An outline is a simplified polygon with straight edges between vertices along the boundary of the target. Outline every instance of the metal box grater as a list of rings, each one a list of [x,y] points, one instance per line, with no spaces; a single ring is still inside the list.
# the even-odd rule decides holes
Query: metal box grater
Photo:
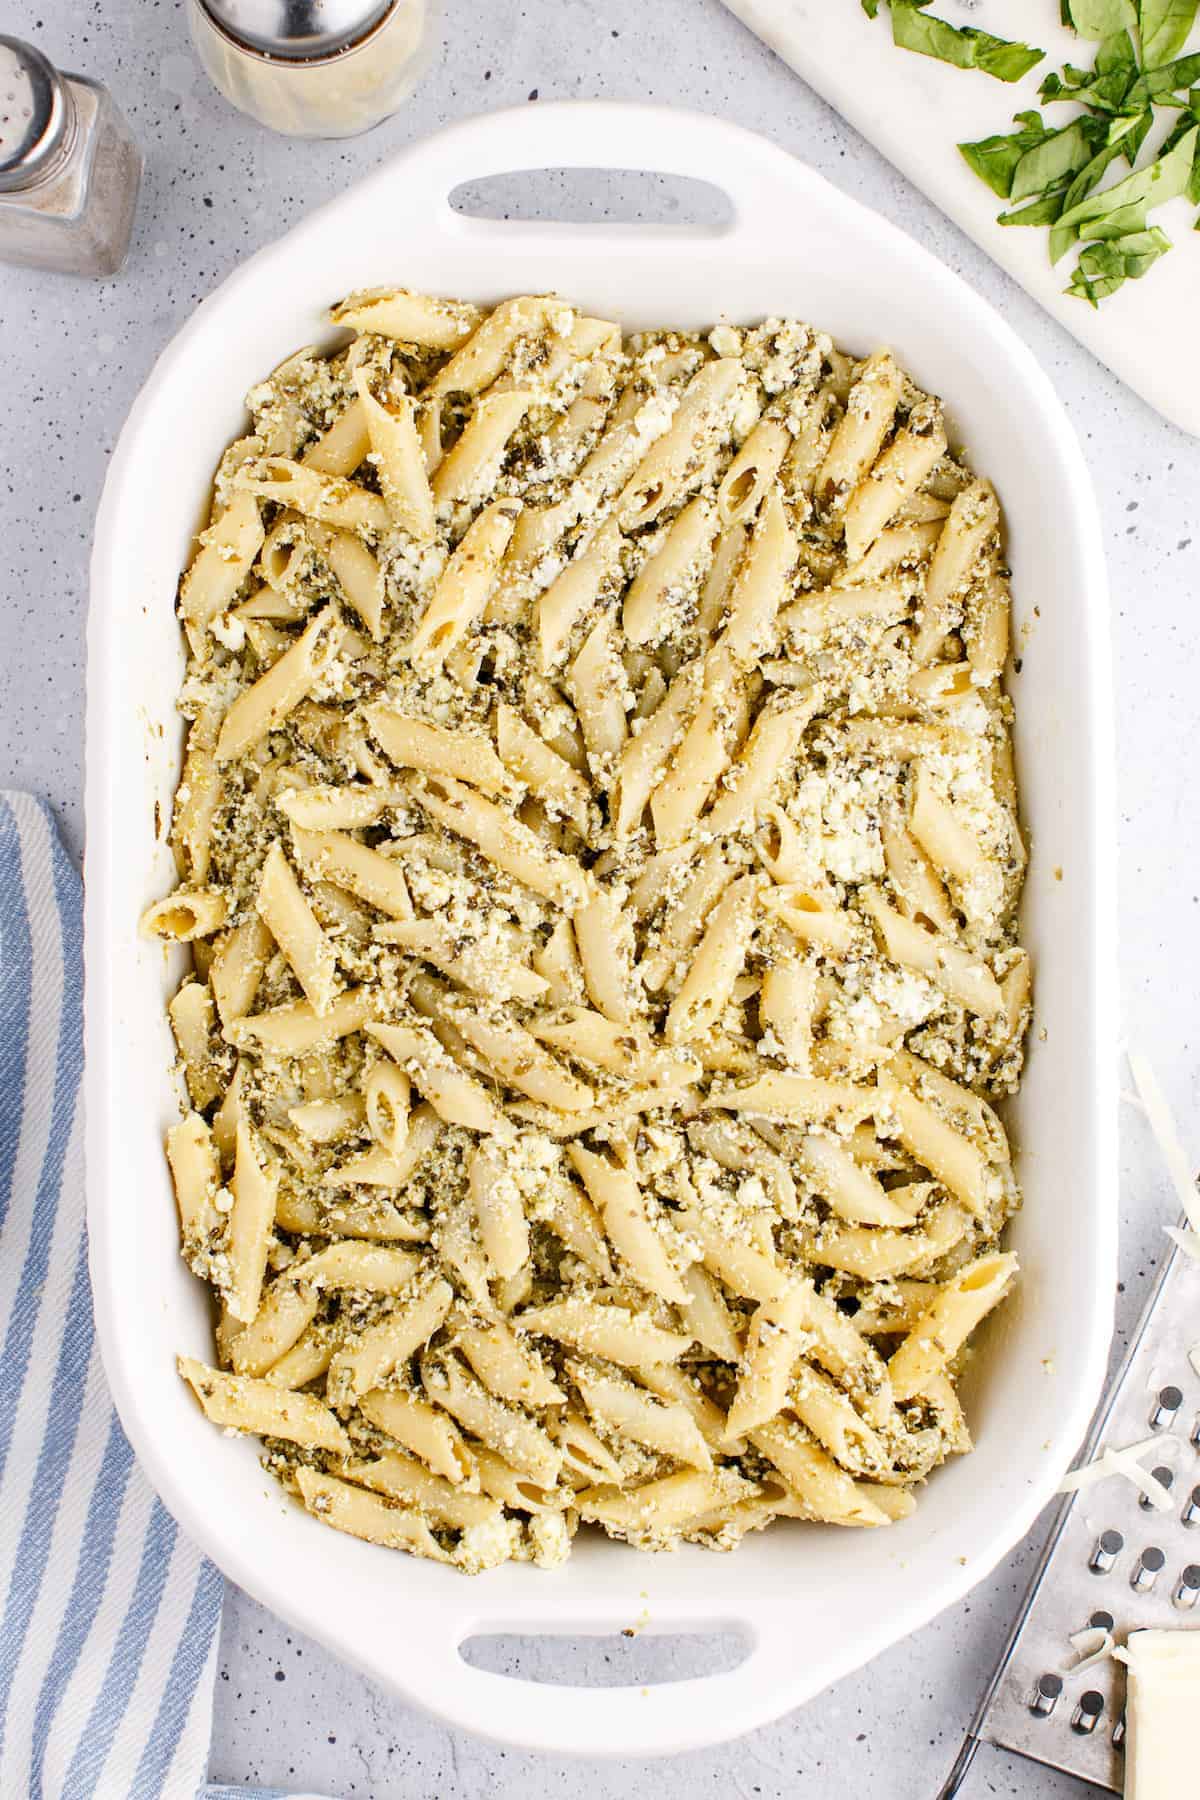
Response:
[[[1124,1477],[1111,1476],[1066,1498],[993,1679],[939,1800],[957,1795],[981,1740],[1085,1779],[1116,1794],[1123,1790],[1124,1667],[1112,1657],[1072,1673],[1070,1635],[1100,1623],[1122,1644],[1130,1631],[1145,1627],[1200,1627],[1200,1378],[1187,1353],[1200,1342],[1200,1265],[1176,1248],[1168,1258],[1144,1310],[1119,1373],[1097,1411],[1080,1462],[1102,1447],[1119,1448],[1162,1433],[1164,1452],[1143,1457],[1141,1466],[1171,1483],[1171,1511],[1156,1510]]]

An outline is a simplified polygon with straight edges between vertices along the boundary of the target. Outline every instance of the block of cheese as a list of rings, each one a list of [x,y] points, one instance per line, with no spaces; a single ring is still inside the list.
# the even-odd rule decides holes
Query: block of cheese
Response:
[[[1124,1650],[1116,1652],[1127,1665],[1125,1800],[1182,1800],[1182,1796],[1195,1792],[1195,1727],[1200,1698],[1200,1630],[1145,1629],[1130,1633]]]

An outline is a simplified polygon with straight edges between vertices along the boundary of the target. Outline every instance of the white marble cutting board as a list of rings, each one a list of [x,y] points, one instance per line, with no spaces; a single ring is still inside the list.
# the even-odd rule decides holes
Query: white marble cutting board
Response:
[[[886,4],[874,22],[864,14],[858,0],[724,0],[728,6],[1101,360],[1167,418],[1200,437],[1200,233],[1192,229],[1198,210],[1181,199],[1157,210],[1153,216],[1175,245],[1140,282],[1131,281],[1094,311],[1085,301],[1063,294],[1071,261],[1050,265],[1046,229],[999,227],[994,221],[1003,204],[965,164],[955,145],[1012,129],[1012,113],[1038,105],[1037,89],[1044,74],[1068,61],[1090,65],[1092,48],[1059,25],[1059,0],[935,0],[934,13],[955,23],[967,23],[1044,48],[1048,57],[1020,82],[1007,85],[976,71],[959,70],[893,46]],[[1048,123],[1066,123],[1076,109],[1062,104],[1043,109]]]

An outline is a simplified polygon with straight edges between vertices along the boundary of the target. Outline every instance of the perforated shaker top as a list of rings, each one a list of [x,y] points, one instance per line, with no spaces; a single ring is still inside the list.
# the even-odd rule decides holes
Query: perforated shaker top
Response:
[[[15,193],[34,186],[50,172],[66,145],[71,120],[70,97],[55,68],[40,51],[19,39],[0,35],[0,194]]]

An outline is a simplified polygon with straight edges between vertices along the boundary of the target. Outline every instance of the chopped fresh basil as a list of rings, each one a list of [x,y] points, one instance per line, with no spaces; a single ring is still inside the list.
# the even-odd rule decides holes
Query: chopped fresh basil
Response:
[[[996,222],[1004,226],[1041,226],[1052,225],[1056,222],[1063,207],[1064,195],[1061,191],[1046,195],[1015,211],[1006,211],[999,214]]]
[[[1024,153],[1017,147],[1014,136],[996,136],[973,143],[962,143],[958,145],[960,153],[974,173],[987,184],[996,195],[1003,199],[1008,197],[1014,171]]]
[[[1116,33],[1132,29],[1137,19],[1133,0],[1067,0],[1064,23],[1069,23],[1080,36],[1100,41]]]
[[[996,37],[972,27],[959,27],[929,15],[911,0],[891,0],[893,39],[898,46],[965,69],[976,69],[1007,83],[1018,80],[1045,57],[1045,51]]]
[[[1066,191],[1050,234],[1049,246],[1050,260],[1055,263],[1077,242],[1077,232],[1073,226],[1063,227],[1058,223],[1064,212],[1071,210],[1094,190],[1108,168],[1122,154],[1121,133],[1103,145],[1075,176]]]
[[[1043,141],[1025,152],[1015,170],[1009,196],[1015,202],[1043,193],[1048,189],[1063,184],[1090,160],[1096,148],[1096,122],[1085,115],[1049,135]]]
[[[1044,102],[1061,101],[1079,101],[1081,94],[1092,85],[1094,72],[1076,68],[1067,64],[1061,72],[1051,72],[1044,78],[1039,89],[1039,99]]]
[[[1144,67],[1154,69],[1176,57],[1187,41],[1200,10],[1200,0],[1139,0],[1138,23]]]
[[[1134,201],[1117,208],[1091,223],[1084,234],[1090,239],[1099,240],[1118,239],[1145,230],[1147,226],[1147,207],[1145,202]]]
[[[1135,104],[1145,104],[1174,95],[1200,80],[1200,53],[1193,53],[1142,73],[1128,91],[1128,99]]]
[[[1161,155],[1173,151],[1188,132],[1200,124],[1200,90],[1193,90],[1189,97],[1188,105],[1175,126],[1162,145]],[[1185,193],[1190,202],[1200,205],[1200,139],[1195,150],[1191,175]],[[1200,219],[1196,224],[1200,229]]]
[[[1096,46],[1090,67],[1067,65],[1044,76],[1038,91],[1044,104],[1072,102],[1077,110],[1065,125],[1051,129],[1037,109],[1015,113],[1014,129],[957,145],[966,164],[1007,205],[996,220],[1003,227],[1048,227],[1051,262],[1079,249],[1067,292],[1097,304],[1128,280],[1140,278],[1171,246],[1165,234],[1148,220],[1153,209],[1182,195],[1200,207],[1200,46],[1186,47],[1200,16],[1200,0],[1059,0],[1062,23]],[[923,10],[931,0],[889,0],[894,41],[901,47],[1014,82],[1042,60],[1044,52],[966,26],[958,27]],[[1149,163],[1139,168],[1139,157],[1152,130],[1178,114]],[[1100,186],[1111,166],[1123,159],[1130,173],[1106,187]],[[880,0],[860,0],[865,12],[876,18]]]
[[[1044,101],[1071,100],[1098,111],[1115,112],[1128,109],[1128,95],[1138,79],[1138,68],[1133,43],[1127,32],[1119,32],[1101,41],[1093,70],[1083,70],[1067,64],[1061,75],[1051,73],[1043,82],[1038,96]]]
[[[1121,139],[1121,153],[1131,169],[1134,165],[1153,123],[1153,110],[1148,107],[1139,113],[1131,116],[1130,128]]]
[[[1015,115],[1015,120],[1022,127],[1019,131],[959,145],[959,151],[972,169],[1001,198],[1010,198],[1015,172],[1025,156],[1052,135],[1044,125],[1038,112],[1028,111]]]
[[[1133,173],[1110,188],[1087,196],[1065,212],[1059,222],[1061,226],[1074,226],[1081,235],[1097,235],[1090,227],[1118,209],[1134,203],[1151,208],[1186,193],[1192,173],[1200,127],[1193,125],[1168,152],[1146,167]]]
[[[1121,286],[1126,280],[1139,279],[1171,246],[1171,241],[1161,229],[1154,227],[1101,243],[1088,245],[1081,253],[1066,292],[1086,299],[1094,306]]]

